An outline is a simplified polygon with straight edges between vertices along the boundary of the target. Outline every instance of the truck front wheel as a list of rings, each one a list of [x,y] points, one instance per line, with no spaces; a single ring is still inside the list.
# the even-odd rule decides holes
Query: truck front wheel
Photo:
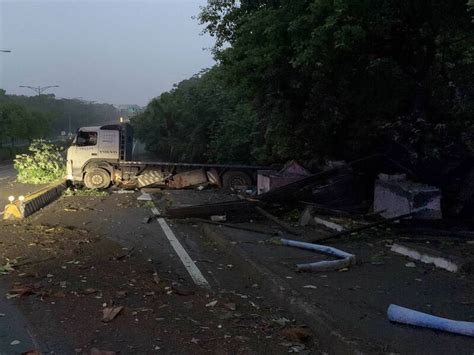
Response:
[[[84,177],[84,183],[86,188],[93,189],[103,189],[109,187],[111,181],[110,174],[106,170],[99,168],[95,168],[87,171]]]

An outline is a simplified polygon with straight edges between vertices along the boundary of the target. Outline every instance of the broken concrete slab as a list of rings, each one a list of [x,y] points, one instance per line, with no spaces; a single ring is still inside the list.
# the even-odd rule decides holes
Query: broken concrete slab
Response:
[[[338,224],[326,219],[321,218],[317,216],[314,216],[314,208],[311,206],[307,206],[304,210],[300,217],[299,222],[299,226],[313,225],[317,225],[322,226],[333,231],[340,232],[346,230],[342,225]]]
[[[474,260],[467,261],[455,256],[447,256],[436,250],[430,248],[419,246],[408,246],[400,244],[393,244],[391,247],[391,251],[408,257],[426,264],[432,264],[437,267],[452,272],[458,272],[462,270],[467,271],[471,270],[474,264]]]
[[[138,195],[137,200],[142,201],[152,201],[152,196],[148,193],[141,193],[143,194],[139,196]]]
[[[342,225],[335,223],[331,221],[320,218],[315,216],[314,218],[313,216],[313,220],[316,225],[320,225],[324,227],[333,231],[340,232],[344,231],[345,229]]]
[[[406,180],[405,175],[392,175],[380,174],[378,179],[375,181],[374,198],[374,211],[379,212],[384,218],[389,218],[417,211],[415,217],[419,219],[442,219],[441,202],[441,192],[438,188]]]

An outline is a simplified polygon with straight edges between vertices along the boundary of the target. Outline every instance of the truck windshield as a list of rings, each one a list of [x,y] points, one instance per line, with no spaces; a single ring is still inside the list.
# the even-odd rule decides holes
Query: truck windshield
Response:
[[[76,136],[75,141],[77,146],[93,146],[97,144],[97,132],[93,132],[79,131]]]

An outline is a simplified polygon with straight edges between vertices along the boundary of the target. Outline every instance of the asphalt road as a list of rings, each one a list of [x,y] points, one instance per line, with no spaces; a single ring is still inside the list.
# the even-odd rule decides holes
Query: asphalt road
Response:
[[[0,166],[0,211],[2,211],[4,205],[8,203],[8,197],[12,195],[17,198],[21,195],[26,195],[35,191],[39,189],[45,185],[21,184],[16,182],[16,172],[12,164],[5,164]]]
[[[1,185],[4,181],[13,180],[16,176],[16,172],[12,164],[8,164],[6,165],[0,165],[0,183]]]

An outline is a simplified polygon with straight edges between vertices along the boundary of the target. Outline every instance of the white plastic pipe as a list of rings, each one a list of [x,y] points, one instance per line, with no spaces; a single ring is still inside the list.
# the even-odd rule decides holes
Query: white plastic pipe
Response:
[[[390,321],[439,330],[474,337],[474,322],[460,321],[434,316],[429,314],[417,311],[396,305],[391,304],[387,311],[387,315]]]

